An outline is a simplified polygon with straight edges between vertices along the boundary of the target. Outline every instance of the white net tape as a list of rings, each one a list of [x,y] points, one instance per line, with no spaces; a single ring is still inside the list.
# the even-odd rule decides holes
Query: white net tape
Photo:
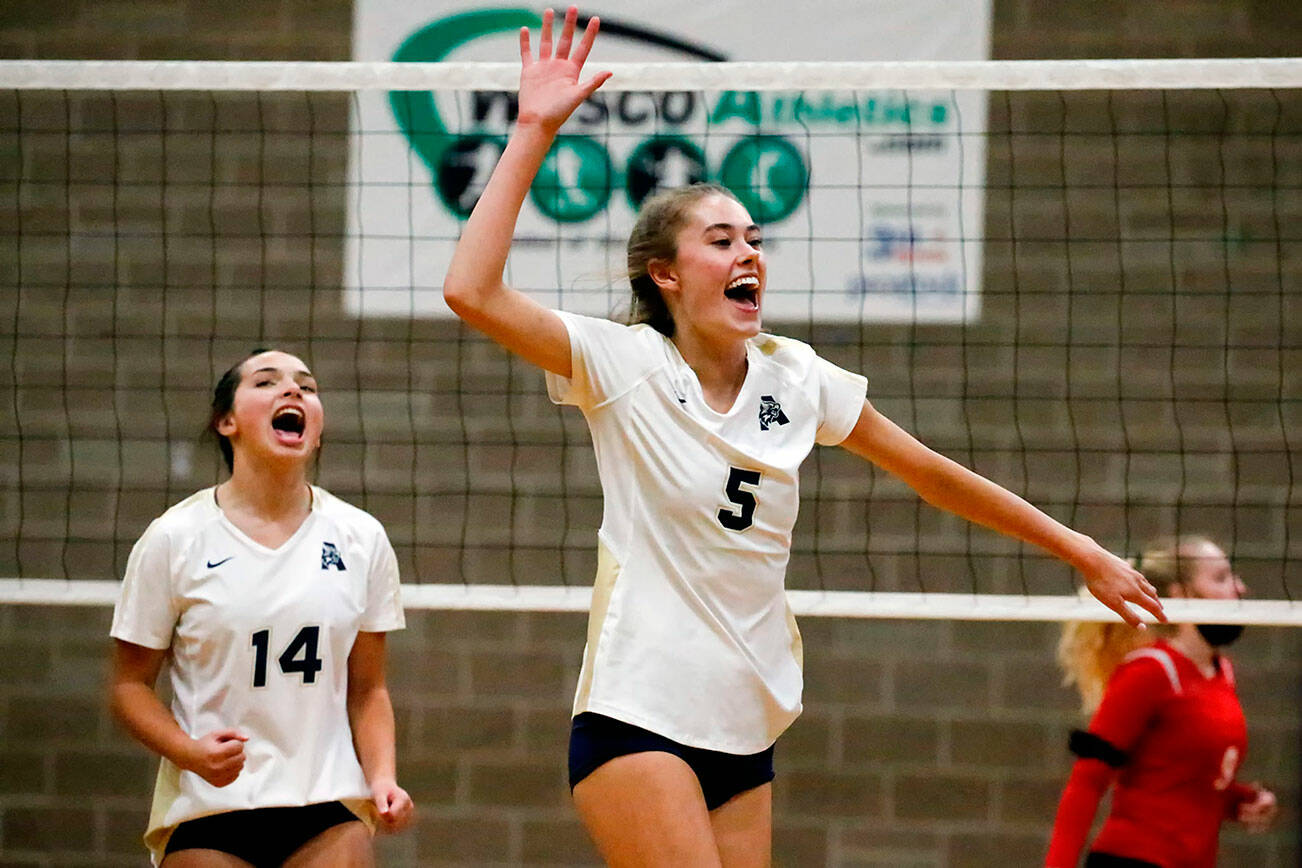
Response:
[[[920,62],[827,62],[613,63],[602,66],[614,73],[604,90],[795,90],[799,89],[1054,90],[1266,88],[1302,86],[1302,58],[1263,58],[1259,59]],[[289,90],[296,91],[513,90],[519,82],[519,65],[510,63],[270,62],[177,61],[0,61],[0,88],[70,90]]]
[[[794,615],[849,618],[999,621],[1034,621],[1113,620],[1117,617],[1092,598],[1069,596],[1039,596],[942,593],[826,591],[798,590],[786,593]],[[406,585],[402,589],[404,607],[410,610],[585,612],[590,606],[592,590],[586,587],[475,585]],[[1212,601],[1214,600],[1165,600],[1164,607],[1171,622],[1302,626],[1302,603],[1276,600]],[[116,581],[82,581],[0,578],[0,604],[106,606],[115,604],[121,585]],[[1147,613],[1135,610],[1151,622]]]

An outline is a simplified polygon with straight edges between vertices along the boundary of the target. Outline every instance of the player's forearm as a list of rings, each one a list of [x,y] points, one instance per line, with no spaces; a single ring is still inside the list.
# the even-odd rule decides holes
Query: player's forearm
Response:
[[[1103,763],[1092,760],[1078,760],[1074,765],[1063,792],[1055,819],[1049,850],[1045,862],[1046,868],[1074,868],[1077,864],[1099,803],[1111,780],[1111,773]]]
[[[1079,567],[1097,547],[1092,540],[1063,526],[1015,494],[931,449],[865,403],[859,421],[842,446],[899,478],[928,503],[976,523],[1040,547]]]
[[[444,283],[444,296],[450,307],[462,317],[472,317],[475,311],[492,304],[494,294],[505,290],[502,278],[520,210],[535,176],[555,136],[536,124],[518,125],[464,228],[453,255]]]
[[[374,783],[381,780],[396,781],[395,723],[390,695],[386,686],[380,685],[367,688],[349,696],[348,709],[354,744],[358,759],[368,783]]]
[[[165,707],[152,688],[142,683],[120,682],[111,687],[110,705],[112,713],[134,738],[155,753],[166,758],[180,768],[189,770],[193,763],[195,741],[183,731],[170,711]]]
[[[906,480],[926,502],[978,524],[1036,546],[1079,568],[1097,546],[1090,538],[1064,526],[1016,494],[937,453],[933,453],[934,458]]]
[[[841,446],[900,478],[929,503],[984,526],[1042,548],[1082,571],[1093,595],[1132,625],[1142,624],[1140,617],[1126,605],[1131,602],[1145,609],[1160,621],[1165,619],[1155,590],[1137,571],[1087,537],[1064,526],[1013,493],[931,450],[865,402],[858,421]]]

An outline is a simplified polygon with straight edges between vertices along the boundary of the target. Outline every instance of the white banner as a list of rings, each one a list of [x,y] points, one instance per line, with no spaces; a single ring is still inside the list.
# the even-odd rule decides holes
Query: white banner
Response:
[[[979,313],[984,195],[986,97],[983,92],[882,91],[599,91],[566,125],[523,210],[508,268],[507,281],[548,305],[602,316],[627,310],[624,246],[638,203],[656,189],[705,179],[731,188],[763,227],[770,267],[765,320],[964,322]],[[515,110],[513,92],[357,93],[353,116],[345,280],[349,309],[361,316],[449,316],[439,288],[460,228],[501,151]],[[580,13],[601,15],[602,33],[586,68],[590,74],[610,62],[976,60],[988,58],[990,0],[852,0],[804,4],[609,1]],[[538,27],[538,10],[447,2],[355,0],[354,58],[369,61],[511,61],[518,58],[518,27]]]

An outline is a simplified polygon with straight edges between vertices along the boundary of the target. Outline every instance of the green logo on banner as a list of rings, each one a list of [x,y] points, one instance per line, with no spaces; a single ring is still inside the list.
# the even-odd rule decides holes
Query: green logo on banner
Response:
[[[655,136],[644,141],[635,148],[627,163],[625,185],[630,203],[636,208],[649,196],[660,190],[684,186],[708,180],[708,172],[704,153],[698,145],[683,137]]]
[[[800,149],[787,138],[757,131],[798,125],[859,124],[913,128],[923,118],[935,126],[947,122],[945,107],[901,100],[823,95],[813,100],[800,93],[723,92],[711,97],[690,92],[655,94],[598,92],[575,114],[573,125],[589,134],[561,136],[545,160],[531,189],[531,199],[540,213],[560,223],[586,222],[608,207],[614,188],[622,185],[634,210],[653,192],[714,178],[734,192],[759,223],[773,223],[789,217],[801,205],[809,189],[809,166]],[[514,92],[475,92],[457,111],[468,111],[470,129],[463,133],[449,129],[432,92],[392,91],[388,97],[395,119],[413,149],[430,169],[439,199],[450,212],[463,220],[471,212],[506,143],[500,127],[488,128],[489,115],[511,123],[517,110]],[[395,52],[394,61],[441,62],[462,46],[478,39],[540,25],[539,13],[521,8],[482,8],[453,14],[431,22],[409,36]],[[626,23],[607,22],[611,32],[621,38],[674,49],[701,60],[726,60],[723,54]],[[705,123],[705,136],[718,135],[709,128],[742,124],[755,130],[736,139],[714,171],[700,139],[685,134],[694,117]],[[634,145],[626,161],[617,166],[607,146],[626,136],[619,129],[641,129],[653,119],[657,130]]]
[[[772,223],[788,217],[803,200],[808,184],[808,171],[800,152],[785,138],[760,135],[741,140],[731,148],[724,158],[720,172],[721,183],[736,195],[758,223]]]
[[[455,140],[439,151],[435,157],[434,170],[434,184],[441,200],[451,212],[462,218],[468,218],[487,180],[505,148],[505,141],[502,137],[479,135],[469,135]]]
[[[531,198],[541,212],[555,221],[567,223],[581,222],[592,217],[605,208],[612,193],[614,169],[605,148],[594,140],[580,136],[561,136],[556,141],[543,162],[531,189]]]
[[[470,213],[487,178],[474,171],[491,152],[495,138],[483,135],[457,136],[450,134],[439,112],[432,92],[391,91],[388,98],[395,119],[414,150],[431,169],[439,196],[452,212],[463,218]],[[400,62],[441,62],[459,46],[484,36],[517,30],[521,27],[538,28],[541,19],[538,13],[523,9],[482,9],[451,15],[431,23],[408,37],[394,53],[393,60]],[[502,147],[498,142],[488,170],[495,164]]]

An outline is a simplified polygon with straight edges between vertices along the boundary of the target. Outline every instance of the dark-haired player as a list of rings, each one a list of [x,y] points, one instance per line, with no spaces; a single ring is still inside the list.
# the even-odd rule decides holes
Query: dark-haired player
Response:
[[[411,817],[412,801],[395,780],[394,719],[385,679],[385,632],[403,627],[396,559],[380,522],[306,481],[308,469],[320,445],[324,413],[312,372],[294,355],[272,350],[256,352],[223,375],[214,392],[211,421],[231,475],[225,482],[189,496],[151,523],[131,552],[111,631],[116,642],[110,700],[115,715],[137,739],[162,757],[145,841],[156,863],[171,866],[276,866],[293,856],[296,865],[372,865],[370,828],[402,828]],[[170,662],[171,708],[164,706],[154,689],[163,661]]]

